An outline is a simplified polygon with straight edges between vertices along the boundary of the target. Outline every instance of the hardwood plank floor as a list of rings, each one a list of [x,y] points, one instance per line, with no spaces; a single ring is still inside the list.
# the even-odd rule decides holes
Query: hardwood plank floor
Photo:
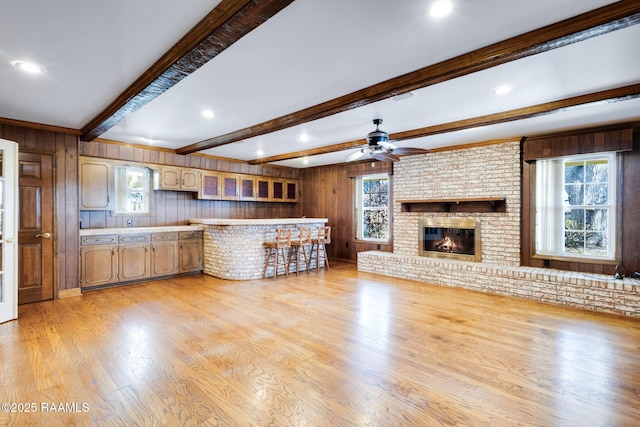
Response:
[[[18,320],[0,325],[0,403],[9,402],[17,412],[0,411],[0,425],[196,426],[421,426],[452,425],[475,426],[640,426],[640,321],[361,273],[351,264],[335,262],[330,270],[277,279],[236,282],[219,280],[206,276],[193,276],[88,292],[81,297],[20,306]]]

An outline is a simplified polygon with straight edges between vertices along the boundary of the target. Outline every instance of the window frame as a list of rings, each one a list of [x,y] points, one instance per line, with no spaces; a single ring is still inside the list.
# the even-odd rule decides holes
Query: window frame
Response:
[[[121,165],[115,165],[114,169],[115,189],[115,201],[112,213],[113,216],[152,216],[153,198],[154,193],[152,188],[153,180],[153,172],[151,168],[145,166]],[[125,183],[123,191],[123,180],[126,182],[129,170],[141,171],[144,172],[144,187],[146,190],[141,192],[147,195],[147,209],[143,211],[131,211],[123,209],[123,205],[128,197],[129,190]]]
[[[532,212],[531,259],[551,260],[592,264],[616,264],[620,258],[621,253],[619,233],[621,220],[619,207],[621,180],[620,172],[622,167],[618,152],[597,152],[593,153],[544,158],[536,160],[532,176],[533,191],[531,192]],[[609,164],[608,181],[608,192],[609,200],[606,205],[566,205],[563,200],[558,200],[556,224],[556,252],[539,252],[537,248],[538,243],[539,225],[538,207],[539,187],[540,162],[545,161],[558,162],[556,173],[561,175],[562,179],[555,184],[560,187],[558,193],[564,194],[565,187],[564,168],[566,162],[597,160],[606,158]],[[607,237],[609,241],[609,252],[605,255],[569,253],[564,252],[564,234],[565,230],[564,221],[566,209],[571,207],[584,209],[588,209],[592,206],[604,206],[609,209]]]
[[[356,223],[355,230],[356,231],[355,240],[374,243],[387,243],[391,242],[392,236],[392,221],[391,202],[392,198],[391,175],[387,173],[378,173],[374,174],[362,175],[356,177],[355,182],[355,219]],[[375,180],[383,178],[387,180],[387,204],[386,208],[379,208],[371,209],[363,207],[363,193],[364,181],[369,180]],[[364,230],[364,212],[367,210],[386,210],[388,219],[387,230],[387,238],[366,238],[363,236]]]

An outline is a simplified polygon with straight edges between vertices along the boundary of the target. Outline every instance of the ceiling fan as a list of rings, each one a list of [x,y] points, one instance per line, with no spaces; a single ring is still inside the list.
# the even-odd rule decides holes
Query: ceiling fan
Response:
[[[376,126],[376,129],[367,135],[367,144],[357,151],[349,155],[345,161],[348,162],[354,161],[366,155],[380,161],[386,161],[395,162],[400,160],[397,154],[410,155],[421,154],[429,152],[429,150],[419,148],[403,147],[398,147],[389,142],[389,137],[387,132],[379,129],[379,125],[384,121],[381,119],[374,119],[373,122]]]

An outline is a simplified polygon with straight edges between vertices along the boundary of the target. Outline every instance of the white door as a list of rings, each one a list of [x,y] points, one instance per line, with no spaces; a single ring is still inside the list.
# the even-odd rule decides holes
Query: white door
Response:
[[[17,232],[18,198],[17,192],[18,176],[18,145],[14,142],[0,139],[0,323],[12,320],[17,318],[17,271],[18,267],[17,258]]]

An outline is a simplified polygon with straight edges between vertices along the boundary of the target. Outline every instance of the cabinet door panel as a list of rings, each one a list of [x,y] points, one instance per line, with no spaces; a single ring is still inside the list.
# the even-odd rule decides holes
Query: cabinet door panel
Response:
[[[255,200],[255,191],[256,181],[254,177],[240,177],[240,200]]]
[[[180,273],[190,272],[202,270],[202,239],[190,239],[181,241],[180,242]]]
[[[220,174],[212,172],[203,172],[201,176],[201,184],[198,196],[199,199],[214,200],[219,200],[221,197],[221,191]]]
[[[80,210],[112,210],[112,205],[115,183],[113,175],[113,166],[111,162],[86,158],[80,160],[79,170],[80,184],[79,186]]]
[[[222,200],[237,200],[239,197],[239,193],[238,188],[239,178],[234,175],[222,175]]]
[[[199,175],[197,170],[193,169],[183,169],[181,172],[181,189],[184,191],[199,191]]]
[[[81,287],[91,287],[116,283],[118,280],[118,263],[117,246],[102,245],[100,246],[89,246],[81,248]]]
[[[271,197],[270,184],[270,180],[261,178],[256,179],[256,188],[257,186],[256,193],[257,193],[256,198],[259,201],[270,201]]]
[[[121,245],[119,248],[119,278],[121,282],[144,279],[150,277],[150,265],[149,246],[147,242],[143,244]]]
[[[173,241],[155,242],[151,245],[152,252],[151,253],[151,276],[155,277],[171,275],[179,273],[178,258],[178,240]]]

